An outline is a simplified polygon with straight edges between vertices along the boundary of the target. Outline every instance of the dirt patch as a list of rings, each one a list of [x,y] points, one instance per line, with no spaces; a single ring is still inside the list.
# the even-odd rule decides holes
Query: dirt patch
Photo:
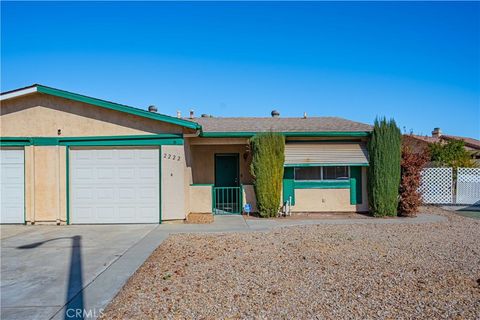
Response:
[[[190,213],[187,217],[186,222],[185,220],[186,223],[195,224],[206,224],[213,223],[214,219],[213,214],[211,213]]]

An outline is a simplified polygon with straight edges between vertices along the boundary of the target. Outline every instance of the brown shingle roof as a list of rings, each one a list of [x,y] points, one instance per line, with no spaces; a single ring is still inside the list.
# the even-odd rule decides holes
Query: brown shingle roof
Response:
[[[208,118],[201,117],[190,120],[202,125],[203,132],[266,132],[270,131],[285,132],[363,132],[372,130],[372,126],[362,123],[352,121],[337,117],[319,117],[297,118],[286,118],[280,117],[276,118],[256,117],[216,117]]]
[[[476,139],[466,137],[447,135],[442,135],[441,138],[449,140],[460,140],[464,141],[466,147],[467,146],[476,149],[480,149],[480,141]]]
[[[433,143],[438,142],[441,140],[437,137],[426,136],[416,135],[411,134],[409,135],[403,135],[406,136],[420,140],[429,143]]]
[[[404,135],[404,140],[405,138],[410,139],[414,139],[427,143],[434,143],[443,141],[448,140],[459,140],[464,142],[466,147],[477,150],[480,150],[480,141],[476,139],[465,137],[449,135],[442,135],[439,137],[424,136],[416,135]]]

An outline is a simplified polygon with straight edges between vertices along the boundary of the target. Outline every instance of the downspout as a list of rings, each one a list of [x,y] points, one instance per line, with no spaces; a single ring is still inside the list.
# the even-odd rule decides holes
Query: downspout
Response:
[[[32,210],[31,215],[31,222],[30,220],[31,225],[35,225],[35,214],[36,210],[35,205],[35,196],[36,198],[35,191],[36,190],[35,185],[35,146],[31,144],[31,152],[32,158],[31,165],[32,183],[30,187],[30,191],[32,204],[31,206]]]
[[[58,193],[58,205],[56,221],[56,225],[60,225],[60,220],[61,202],[61,191],[60,172],[61,167],[60,162],[60,145],[57,145],[57,175]]]

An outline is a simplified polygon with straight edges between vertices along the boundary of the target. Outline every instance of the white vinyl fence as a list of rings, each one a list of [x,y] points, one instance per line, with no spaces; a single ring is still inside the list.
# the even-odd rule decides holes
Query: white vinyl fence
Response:
[[[423,202],[427,204],[448,204],[453,203],[453,168],[424,168],[421,173],[421,181],[419,191],[422,196]]]
[[[423,202],[427,204],[473,204],[480,205],[480,168],[458,168],[455,176],[452,168],[424,168],[421,173],[421,181],[419,189]]]
[[[475,204],[480,205],[480,168],[458,168],[457,178],[456,199],[456,204]]]

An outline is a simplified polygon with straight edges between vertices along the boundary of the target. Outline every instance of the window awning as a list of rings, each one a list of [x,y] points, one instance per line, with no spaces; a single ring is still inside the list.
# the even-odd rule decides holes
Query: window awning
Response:
[[[359,142],[333,143],[320,142],[316,143],[287,143],[285,146],[285,166],[293,166],[298,165],[302,166],[309,165],[331,165],[368,166],[368,153],[365,143]]]

